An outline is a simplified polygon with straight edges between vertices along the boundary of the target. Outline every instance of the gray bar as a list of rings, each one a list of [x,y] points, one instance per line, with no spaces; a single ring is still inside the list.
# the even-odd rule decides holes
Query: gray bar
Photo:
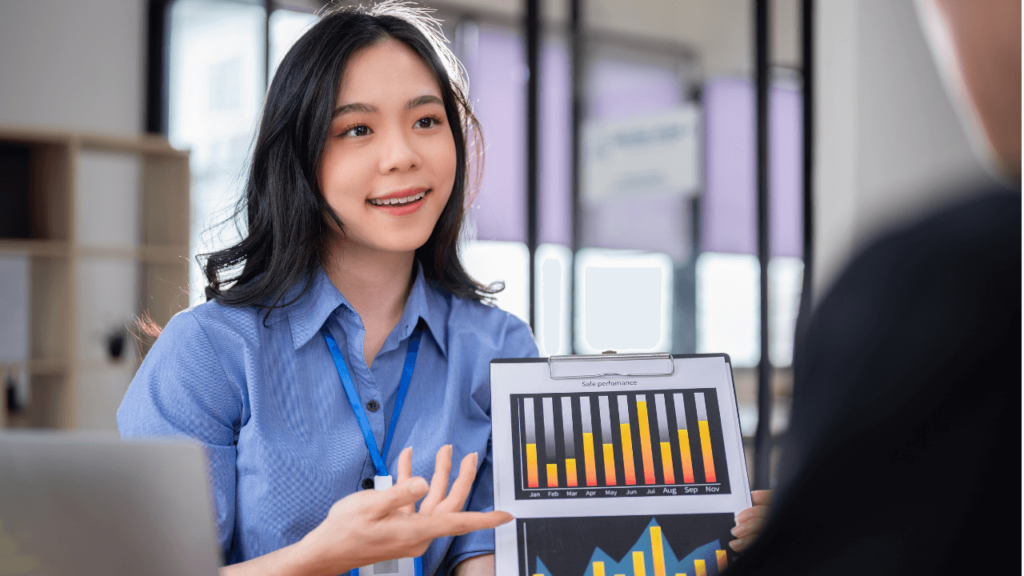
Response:
[[[602,435],[601,441],[608,444],[612,443],[611,421],[610,417],[609,400],[608,396],[599,396],[599,411],[601,423]]]
[[[687,430],[687,423],[684,402],[683,396],[680,392],[673,395],[674,405],[676,416],[678,430]]]
[[[553,463],[556,461],[556,436],[554,428],[553,405],[553,398],[546,397],[542,399],[542,406],[545,429],[545,437],[546,459],[548,462]]]
[[[619,414],[619,425],[624,424],[629,425],[630,421],[627,403],[627,397],[623,395],[617,397]]]
[[[573,418],[571,402],[571,398],[562,396],[561,400],[565,457],[566,459],[574,458],[574,433]]]
[[[536,432],[535,409],[535,399],[531,398],[523,398],[523,403],[525,422],[525,428],[526,444],[536,444]]]
[[[658,421],[659,442],[669,442],[670,438],[668,425],[665,395],[661,394],[654,395]]]
[[[581,409],[582,429],[583,433],[592,433],[592,427],[591,404],[590,397],[581,397],[580,402]]]
[[[707,421],[707,413],[705,399],[703,393],[695,393],[695,400],[697,415],[699,421]]]

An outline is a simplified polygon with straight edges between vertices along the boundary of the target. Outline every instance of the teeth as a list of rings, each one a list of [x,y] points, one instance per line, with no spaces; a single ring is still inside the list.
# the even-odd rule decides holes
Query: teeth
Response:
[[[409,197],[402,198],[380,199],[371,199],[370,203],[378,206],[397,205],[405,204],[417,201],[425,196],[425,192],[421,192]]]

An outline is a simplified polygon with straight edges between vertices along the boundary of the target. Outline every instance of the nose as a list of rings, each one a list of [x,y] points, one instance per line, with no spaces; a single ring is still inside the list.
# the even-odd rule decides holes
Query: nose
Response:
[[[388,130],[388,136],[384,139],[380,162],[380,172],[383,174],[408,171],[418,168],[422,165],[422,159],[414,148],[414,144],[411,140],[414,136],[399,129]]]

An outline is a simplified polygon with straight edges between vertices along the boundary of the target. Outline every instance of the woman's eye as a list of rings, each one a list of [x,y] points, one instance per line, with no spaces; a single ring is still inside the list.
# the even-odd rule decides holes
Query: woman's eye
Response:
[[[415,127],[422,128],[430,128],[440,123],[440,119],[433,117],[425,117],[418,120]]]
[[[370,134],[370,130],[367,126],[363,125],[358,125],[347,129],[340,135],[343,137],[358,137],[365,136]]]

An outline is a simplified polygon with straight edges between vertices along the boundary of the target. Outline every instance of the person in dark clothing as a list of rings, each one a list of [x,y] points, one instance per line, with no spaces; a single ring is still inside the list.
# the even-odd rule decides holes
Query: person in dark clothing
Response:
[[[765,504],[746,511],[737,518],[738,548],[745,548],[727,576],[829,574],[983,573],[1010,564],[1019,573],[1021,453],[1021,217],[1020,168],[1021,4],[1015,0],[936,0],[921,9],[938,16],[957,59],[952,78],[962,82],[974,113],[1010,184],[1006,189],[979,191],[966,200],[885,235],[855,257],[817,307],[796,346],[794,358],[794,399],[790,431],[770,512]]]

